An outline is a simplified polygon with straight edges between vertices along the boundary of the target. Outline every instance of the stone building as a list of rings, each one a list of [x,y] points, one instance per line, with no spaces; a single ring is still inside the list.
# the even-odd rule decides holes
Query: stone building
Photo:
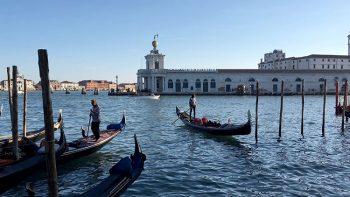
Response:
[[[138,91],[144,90],[159,94],[189,94],[193,93],[200,94],[254,94],[256,91],[256,82],[259,81],[259,89],[262,94],[279,94],[281,91],[281,81],[284,80],[284,92],[288,94],[300,94],[302,82],[304,79],[304,89],[306,94],[319,94],[323,92],[324,85],[324,81],[327,80],[327,92],[335,92],[335,80],[342,84],[347,80],[350,74],[350,34],[348,37],[348,55],[322,55],[314,54],[302,57],[292,57],[286,58],[285,53],[281,50],[275,50],[271,53],[267,53],[258,65],[258,69],[166,69],[164,61],[165,55],[161,54],[157,48],[158,43],[155,37],[152,43],[153,48],[148,55],[145,56],[146,62],[146,68],[137,70],[137,81]]]

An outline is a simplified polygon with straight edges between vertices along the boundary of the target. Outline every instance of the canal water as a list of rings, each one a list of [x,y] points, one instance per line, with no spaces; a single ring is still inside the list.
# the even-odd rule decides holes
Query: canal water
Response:
[[[59,109],[63,110],[66,136],[68,141],[81,137],[81,126],[87,127],[89,119],[90,100],[95,97],[101,108],[102,123],[101,129],[110,123],[119,121],[125,112],[127,120],[127,128],[101,150],[89,156],[58,165],[59,196],[72,196],[80,194],[97,184],[107,176],[109,168],[123,157],[128,156],[133,152],[133,134],[137,135],[143,151],[147,156],[143,172],[133,185],[125,192],[123,196],[350,196],[350,123],[345,124],[345,133],[341,131],[341,118],[334,115],[334,96],[327,96],[325,128],[325,136],[322,138],[322,116],[323,96],[305,96],[304,137],[300,136],[301,112],[301,98],[297,96],[285,96],[282,129],[282,138],[278,138],[279,123],[280,97],[261,96],[259,102],[258,143],[255,142],[255,96],[198,96],[197,117],[206,117],[224,122],[242,123],[247,120],[247,111],[250,110],[252,115],[252,134],[247,136],[219,137],[196,132],[183,126],[181,121],[176,121],[175,106],[177,105],[183,110],[187,110],[189,96],[161,96],[160,100],[150,100],[124,96],[107,96],[107,92],[101,92],[98,96],[89,91],[85,96],[76,91],[69,94],[62,92],[55,92],[51,95],[55,119],[57,118]],[[28,131],[43,127],[43,113],[41,92],[29,92],[28,97],[28,112],[27,117]],[[38,196],[47,196],[46,172],[33,172],[31,177],[25,178],[16,186],[6,192],[2,196],[22,196],[26,195],[24,187],[26,182],[33,182]],[[7,96],[3,91],[0,95],[0,102],[4,104],[3,115],[0,119],[0,135],[9,134],[10,123]],[[23,96],[19,96],[19,127],[22,131],[22,109]]]

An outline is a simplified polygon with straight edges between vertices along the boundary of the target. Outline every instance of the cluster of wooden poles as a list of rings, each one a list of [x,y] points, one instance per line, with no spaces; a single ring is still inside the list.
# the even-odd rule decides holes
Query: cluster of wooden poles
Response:
[[[54,125],[52,107],[52,103],[50,91],[48,60],[47,49],[38,49],[38,61],[41,80],[42,91],[43,105],[45,128],[45,139],[44,139],[46,159],[46,165],[48,176],[48,196],[53,197],[59,196],[58,195],[57,172],[56,165],[55,149],[54,148],[55,141],[54,136]],[[19,159],[18,146],[18,104],[17,81],[17,66],[12,66],[12,92],[11,89],[10,67],[7,67],[8,85],[8,90],[9,103],[11,118],[11,125],[13,144],[13,151],[15,159],[18,160]],[[24,97],[23,130],[23,136],[26,137],[26,119],[27,97],[27,89],[26,80],[24,80]]]
[[[324,80],[323,89],[323,109],[322,130],[322,137],[326,136],[325,135],[325,120],[326,106],[327,84],[327,80]],[[282,134],[283,106],[284,86],[284,82],[282,79],[281,86],[281,98],[280,105],[279,126],[279,139],[281,138]],[[258,141],[258,115],[259,93],[259,83],[257,80],[256,85],[256,107],[255,128],[255,136],[256,144]],[[344,95],[342,115],[342,132],[344,132],[344,125],[345,115],[347,107],[348,83],[346,79],[345,84]],[[304,80],[302,80],[301,91],[301,98],[302,102],[301,111],[301,134],[303,138],[304,136]],[[336,106],[338,103],[338,81],[336,81]]]
[[[12,92],[11,89],[11,82],[10,71],[10,67],[7,67],[8,87],[9,108],[11,121],[11,127],[13,143],[13,149],[12,151],[15,159],[17,160],[19,159],[18,146],[18,102],[17,81],[17,75],[18,73],[17,66],[13,66],[12,69]],[[27,81],[28,80],[24,79],[24,86],[23,113],[23,137],[26,137],[26,119],[27,97]]]

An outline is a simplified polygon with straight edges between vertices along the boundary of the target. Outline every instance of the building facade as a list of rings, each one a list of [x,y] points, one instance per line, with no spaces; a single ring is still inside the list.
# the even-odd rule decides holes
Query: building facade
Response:
[[[271,53],[267,53],[258,65],[258,69],[164,69],[164,55],[157,50],[158,43],[154,37],[152,44],[153,48],[148,55],[145,56],[146,62],[146,69],[139,69],[137,73],[137,83],[138,91],[148,91],[160,94],[189,94],[193,93],[200,94],[254,94],[256,91],[256,82],[259,81],[259,89],[261,94],[279,94],[281,91],[281,81],[284,81],[284,92],[287,94],[297,94],[301,93],[302,80],[304,83],[304,88],[305,94],[319,94],[323,92],[324,88],[324,81],[327,80],[327,92],[331,93],[335,91],[335,82],[337,81],[341,84],[347,80],[350,75],[350,34],[348,37],[348,55],[316,55],[314,54],[302,57],[294,57],[286,58],[285,53],[281,50],[275,50]]]
[[[92,90],[98,89],[101,90],[109,90],[110,84],[112,84],[112,82],[105,80],[83,80],[78,82],[79,86],[84,86],[87,91]]]
[[[18,73],[17,78],[17,90],[20,91],[24,91],[24,87],[25,79],[23,75]],[[30,91],[35,90],[34,83],[32,80],[28,80],[28,78],[26,81],[27,91]],[[7,91],[8,91],[8,80],[5,80],[1,81],[2,90]],[[13,82],[12,84],[12,79],[10,82],[11,87],[12,89]]]

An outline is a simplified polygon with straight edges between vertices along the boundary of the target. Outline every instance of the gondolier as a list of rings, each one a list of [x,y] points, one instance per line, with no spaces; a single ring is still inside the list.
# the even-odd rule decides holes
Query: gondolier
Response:
[[[97,141],[99,139],[100,135],[99,124],[100,126],[100,109],[98,105],[96,99],[92,99],[91,102],[92,106],[93,106],[91,110],[90,111],[90,116],[92,119],[91,125],[91,129],[94,135],[95,140]]]
[[[191,122],[191,117],[192,111],[193,109],[193,116],[195,119],[196,115],[196,110],[195,112],[196,108],[196,98],[194,94],[192,94],[191,98],[189,100],[190,114],[190,120]]]

